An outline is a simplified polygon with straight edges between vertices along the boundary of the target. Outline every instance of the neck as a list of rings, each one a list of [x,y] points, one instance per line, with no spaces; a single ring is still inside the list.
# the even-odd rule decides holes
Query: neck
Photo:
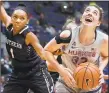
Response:
[[[19,33],[21,31],[13,28],[13,35],[15,35]]]
[[[25,28],[26,27],[20,28],[22,29],[17,29],[13,27],[13,35],[16,35],[17,34]]]
[[[95,30],[97,29],[93,28],[92,28],[88,26],[82,26],[80,27],[80,31],[79,38],[81,43],[85,45],[92,44],[90,43],[94,42],[95,38]]]

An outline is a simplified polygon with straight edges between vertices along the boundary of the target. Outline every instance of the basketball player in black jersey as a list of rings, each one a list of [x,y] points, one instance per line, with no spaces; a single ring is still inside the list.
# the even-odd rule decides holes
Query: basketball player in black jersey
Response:
[[[13,71],[8,81],[4,87],[4,89],[3,93],[27,93],[28,89],[30,89],[35,93],[54,93],[53,90],[53,84],[52,79],[49,73],[48,73],[46,65],[44,60],[45,60],[44,50],[40,44],[39,45],[38,38],[30,31],[29,30],[29,26],[27,25],[29,21],[28,12],[28,10],[26,6],[22,4],[19,4],[15,9],[11,17],[7,14],[2,4],[1,0],[0,1],[0,18],[5,25],[7,29],[6,33],[5,31],[5,36],[7,37],[7,41],[6,46],[8,52],[12,60]]]

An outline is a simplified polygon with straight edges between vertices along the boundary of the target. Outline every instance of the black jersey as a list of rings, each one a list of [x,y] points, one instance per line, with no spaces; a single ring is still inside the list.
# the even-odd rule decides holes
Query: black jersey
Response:
[[[7,40],[6,47],[9,54],[12,59],[12,65],[14,68],[15,69],[22,70],[22,69],[24,70],[30,68],[31,68],[36,65],[42,63],[40,62],[44,63],[43,62],[39,56],[37,54],[34,49],[31,45],[26,45],[25,40],[27,33],[31,32],[29,30],[29,26],[25,26],[23,30],[18,33],[17,35],[13,35],[13,28],[11,24],[7,29],[6,33],[5,34],[7,38]]]

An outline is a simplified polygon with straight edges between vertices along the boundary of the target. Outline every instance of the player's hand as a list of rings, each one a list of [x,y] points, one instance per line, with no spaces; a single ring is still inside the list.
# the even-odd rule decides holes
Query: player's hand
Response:
[[[102,85],[100,84],[104,83],[104,77],[103,70],[100,70],[100,75],[99,84]]]
[[[103,76],[105,80],[108,80],[109,79],[109,75],[105,75]]]
[[[62,69],[60,74],[62,78],[68,87],[72,88],[73,87],[77,87],[76,84],[76,83],[73,77],[73,74],[70,69],[66,68],[63,69],[63,71]]]
[[[73,86],[70,87],[73,87],[77,88],[77,85],[75,80],[73,76],[73,72],[68,68],[65,68],[65,70],[67,70],[72,76],[72,80]]]
[[[61,49],[59,49],[55,51],[54,50],[53,55],[60,55],[64,54],[63,50],[62,52]]]

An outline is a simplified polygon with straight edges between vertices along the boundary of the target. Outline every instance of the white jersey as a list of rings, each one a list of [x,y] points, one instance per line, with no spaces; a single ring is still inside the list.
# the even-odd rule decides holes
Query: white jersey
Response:
[[[100,47],[102,42],[105,37],[104,34],[105,36],[105,34],[99,31],[96,31],[96,40],[91,44],[87,46],[82,45],[79,40],[79,29],[80,27],[79,26],[77,27],[73,30],[72,31],[72,37],[70,43],[69,42],[68,46],[63,46],[62,49],[65,53],[66,54],[63,54],[61,58],[62,58],[62,62],[64,66],[72,70],[73,71],[76,67],[78,65],[81,63],[88,62],[86,61],[91,62],[99,66],[99,62],[101,61],[100,51]]]

